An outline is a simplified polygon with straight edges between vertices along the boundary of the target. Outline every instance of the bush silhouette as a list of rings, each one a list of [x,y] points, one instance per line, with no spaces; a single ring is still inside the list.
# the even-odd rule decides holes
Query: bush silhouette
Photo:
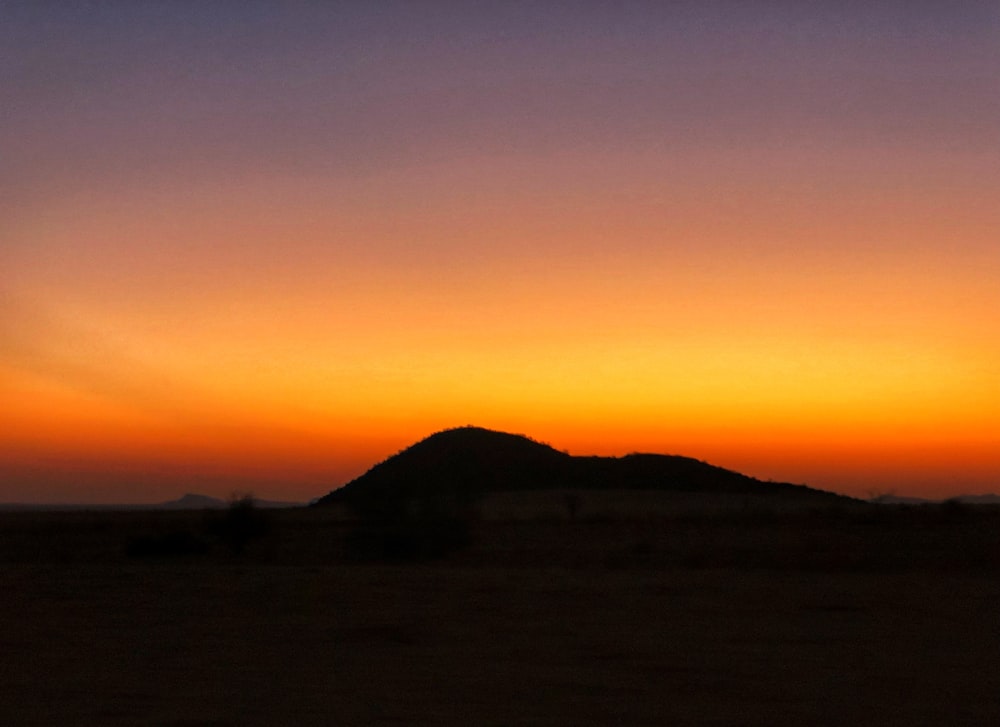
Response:
[[[251,494],[235,495],[230,499],[227,509],[222,513],[212,513],[208,528],[209,532],[222,540],[233,553],[240,554],[251,540],[260,538],[267,534],[270,529],[270,523],[266,514],[256,505]]]

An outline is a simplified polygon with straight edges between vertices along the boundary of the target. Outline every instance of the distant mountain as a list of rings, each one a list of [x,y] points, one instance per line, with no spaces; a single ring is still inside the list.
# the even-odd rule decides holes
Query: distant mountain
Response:
[[[187,493],[179,499],[151,506],[156,509],[188,510],[205,509],[221,509],[229,507],[230,501],[206,495],[193,493]],[[302,506],[303,503],[282,501],[277,501],[252,498],[255,506],[259,508],[271,509],[276,508],[288,508]]]
[[[977,495],[965,494],[950,499],[966,504],[987,505],[1000,505],[1000,495],[994,494],[981,494]]]
[[[468,499],[490,492],[562,489],[607,490],[653,490],[692,493],[766,495],[825,503],[848,502],[850,498],[800,485],[762,481],[688,457],[652,454],[632,454],[622,457],[573,456],[523,436],[472,427],[464,427],[438,432],[378,464],[363,475],[316,501],[318,506],[342,503],[361,509],[384,509],[434,497],[451,501]]]
[[[53,504],[18,503],[0,503],[0,511],[122,511],[185,510],[223,509],[229,506],[228,500],[200,494],[188,493],[177,499],[161,503],[141,504],[112,504],[61,503]],[[264,500],[253,498],[254,505],[259,508],[287,508],[303,506],[304,503]]]
[[[937,501],[916,497],[900,496],[889,494],[883,494],[870,499],[869,502],[882,505],[915,505],[932,504]]]
[[[188,493],[175,500],[166,502],[153,506],[157,509],[182,510],[207,509],[221,509],[227,507],[227,502],[219,498],[200,494]]]
[[[872,498],[870,502],[883,505],[936,505],[945,502],[955,502],[972,505],[1000,505],[1000,495],[994,494],[965,494],[945,499],[930,499],[887,494]]]

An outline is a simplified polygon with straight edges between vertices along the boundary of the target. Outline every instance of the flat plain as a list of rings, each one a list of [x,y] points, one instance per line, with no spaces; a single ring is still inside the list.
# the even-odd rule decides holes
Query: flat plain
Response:
[[[357,524],[331,510],[305,509],[261,513],[267,526],[238,548],[218,534],[218,512],[4,513],[0,518],[0,722],[13,725],[324,725],[328,724],[557,725],[990,725],[1000,721],[1000,513],[990,508],[950,506],[765,512],[734,508],[645,512],[559,516],[556,508],[533,517],[506,514],[471,521],[467,546],[434,560],[358,560],[348,547]]]

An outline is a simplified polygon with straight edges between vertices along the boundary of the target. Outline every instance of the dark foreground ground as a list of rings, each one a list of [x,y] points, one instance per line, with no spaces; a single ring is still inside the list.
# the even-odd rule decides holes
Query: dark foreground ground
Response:
[[[1000,725],[1000,512],[948,507],[767,514],[722,513],[641,519],[552,519],[471,523],[471,545],[440,560],[408,563],[356,562],[345,544],[356,527],[327,511],[270,512],[240,553],[216,513],[22,513],[0,515],[0,725],[228,725],[439,724],[452,725]]]

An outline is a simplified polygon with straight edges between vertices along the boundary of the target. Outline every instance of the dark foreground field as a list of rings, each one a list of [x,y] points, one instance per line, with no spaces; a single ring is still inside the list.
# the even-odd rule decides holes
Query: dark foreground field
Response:
[[[358,562],[349,548],[356,526],[327,511],[272,511],[244,544],[208,513],[9,513],[0,517],[0,723],[12,725],[284,725],[332,724],[573,725],[588,724],[770,725],[992,725],[1000,722],[1000,514],[991,510],[943,507],[769,514],[732,512],[642,519],[591,518],[475,521],[468,547],[433,562]]]

